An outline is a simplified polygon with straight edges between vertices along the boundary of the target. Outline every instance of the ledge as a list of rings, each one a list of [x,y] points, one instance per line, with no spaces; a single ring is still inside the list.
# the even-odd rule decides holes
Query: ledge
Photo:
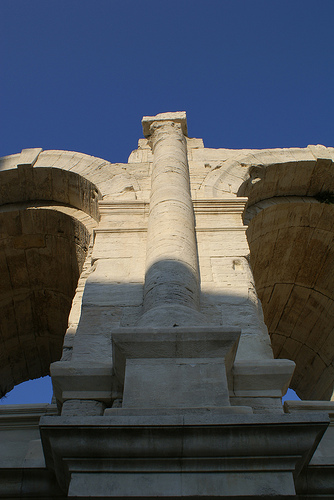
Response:
[[[196,488],[192,483],[196,477],[201,478],[201,496],[221,498],[235,492],[236,485],[240,495],[262,494],[270,486],[273,494],[294,494],[293,474],[297,475],[307,465],[312,454],[328,425],[327,416],[320,414],[305,415],[297,417],[289,415],[215,415],[210,422],[203,423],[199,416],[192,419],[192,423],[187,423],[187,416],[169,416],[165,424],[162,416],[127,417],[42,417],[40,428],[47,467],[55,472],[62,489],[69,492],[69,496],[104,496],[107,490],[109,498],[130,497],[145,498],[152,495],[151,486],[155,485],[154,494],[172,498],[192,495]],[[128,486],[136,483],[135,493]]]

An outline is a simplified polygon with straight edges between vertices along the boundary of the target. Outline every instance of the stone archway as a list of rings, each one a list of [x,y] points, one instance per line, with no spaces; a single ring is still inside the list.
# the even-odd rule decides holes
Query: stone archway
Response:
[[[333,230],[334,206],[319,202],[311,197],[270,198],[253,206],[246,215],[250,216],[252,209],[259,209],[261,204],[263,209],[250,219],[247,234],[250,250],[250,259],[258,294],[262,304],[265,320],[271,339],[275,357],[292,359],[297,365],[290,385],[302,399],[330,399],[333,393],[334,375],[334,286],[333,282],[334,258],[334,234]]]
[[[332,277],[334,270],[334,228],[333,223],[334,205],[323,201],[330,201],[326,193],[334,193],[333,149],[320,146],[310,146],[304,149],[270,150],[241,155],[237,159],[229,160],[221,169],[217,169],[208,175],[201,189],[207,194],[211,192],[211,197],[224,197],[245,196],[249,198],[244,220],[248,227],[247,235],[250,248],[250,259],[258,295],[261,300],[266,324],[270,334],[275,357],[287,358],[296,362],[296,368],[291,385],[302,399],[330,399],[333,393],[334,379],[334,285]]]
[[[61,357],[64,336],[68,325],[68,318],[77,285],[86,257],[93,229],[97,224],[99,216],[97,201],[101,196],[95,185],[87,179],[73,172],[55,168],[35,168],[31,165],[25,164],[16,168],[0,171],[1,186],[0,199],[0,265],[1,273],[0,296],[0,341],[1,345],[0,374],[0,395],[2,396],[16,385],[24,381],[44,376],[49,373],[49,365]]]

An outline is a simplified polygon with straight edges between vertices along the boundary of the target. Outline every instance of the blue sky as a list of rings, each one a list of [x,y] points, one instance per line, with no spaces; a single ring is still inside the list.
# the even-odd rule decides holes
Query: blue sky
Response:
[[[320,143],[333,146],[333,91],[334,85],[333,36],[334,0],[167,0],[56,0],[1,0],[1,95],[2,137],[0,155],[16,153],[23,148],[64,149],[80,151],[115,162],[124,162],[142,134],[141,119],[143,115],[166,111],[187,110],[189,135],[203,138],[207,147],[248,148],[289,147]]]
[[[125,162],[142,135],[141,117],[166,111],[187,110],[189,136],[203,137],[206,147],[247,148],[300,147],[318,143],[333,147],[333,125],[334,53],[333,30],[334,0],[167,0],[88,0],[1,0],[0,56],[1,72],[0,86],[2,123],[0,156],[19,152],[24,148],[34,147],[79,151],[115,162]]]

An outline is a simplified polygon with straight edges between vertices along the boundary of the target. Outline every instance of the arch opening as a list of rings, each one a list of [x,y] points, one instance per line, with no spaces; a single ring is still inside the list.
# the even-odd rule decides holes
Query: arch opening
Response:
[[[27,208],[0,212],[0,265],[2,278],[0,284],[0,341],[1,345],[0,378],[0,396],[4,395],[16,385],[27,380],[41,377],[49,374],[49,364],[61,358],[63,338],[67,328],[69,314],[80,274],[87,254],[91,233],[83,222],[59,210],[31,206]]]
[[[328,400],[332,398],[334,383],[334,285],[333,281],[334,261],[334,205],[322,203],[311,197],[296,198],[271,198],[250,207],[244,216],[249,219],[247,234],[250,250],[250,259],[258,295],[262,303],[265,321],[269,332],[275,357],[292,359],[296,364],[296,369],[290,386],[302,400]]]

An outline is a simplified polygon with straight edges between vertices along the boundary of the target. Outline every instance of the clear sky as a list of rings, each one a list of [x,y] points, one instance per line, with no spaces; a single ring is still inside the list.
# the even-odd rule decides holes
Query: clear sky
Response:
[[[306,146],[319,143],[333,147],[334,40],[333,36],[334,0],[134,0],[1,0],[1,107],[2,127],[0,156],[19,152],[23,148],[35,147],[80,151],[115,162],[126,162],[131,150],[136,148],[138,138],[142,137],[141,116],[166,111],[187,110],[189,136],[203,137],[206,147],[254,148]]]
[[[302,147],[312,144],[334,145],[333,127],[334,51],[333,30],[334,0],[167,0],[0,0],[1,27],[0,34],[1,70],[0,85],[1,139],[0,156],[19,152],[24,148],[62,149],[83,152],[115,162],[125,162],[142,135],[141,122],[142,115],[153,115],[159,112],[183,110],[187,112],[189,136],[203,138],[206,147],[247,148]]]

